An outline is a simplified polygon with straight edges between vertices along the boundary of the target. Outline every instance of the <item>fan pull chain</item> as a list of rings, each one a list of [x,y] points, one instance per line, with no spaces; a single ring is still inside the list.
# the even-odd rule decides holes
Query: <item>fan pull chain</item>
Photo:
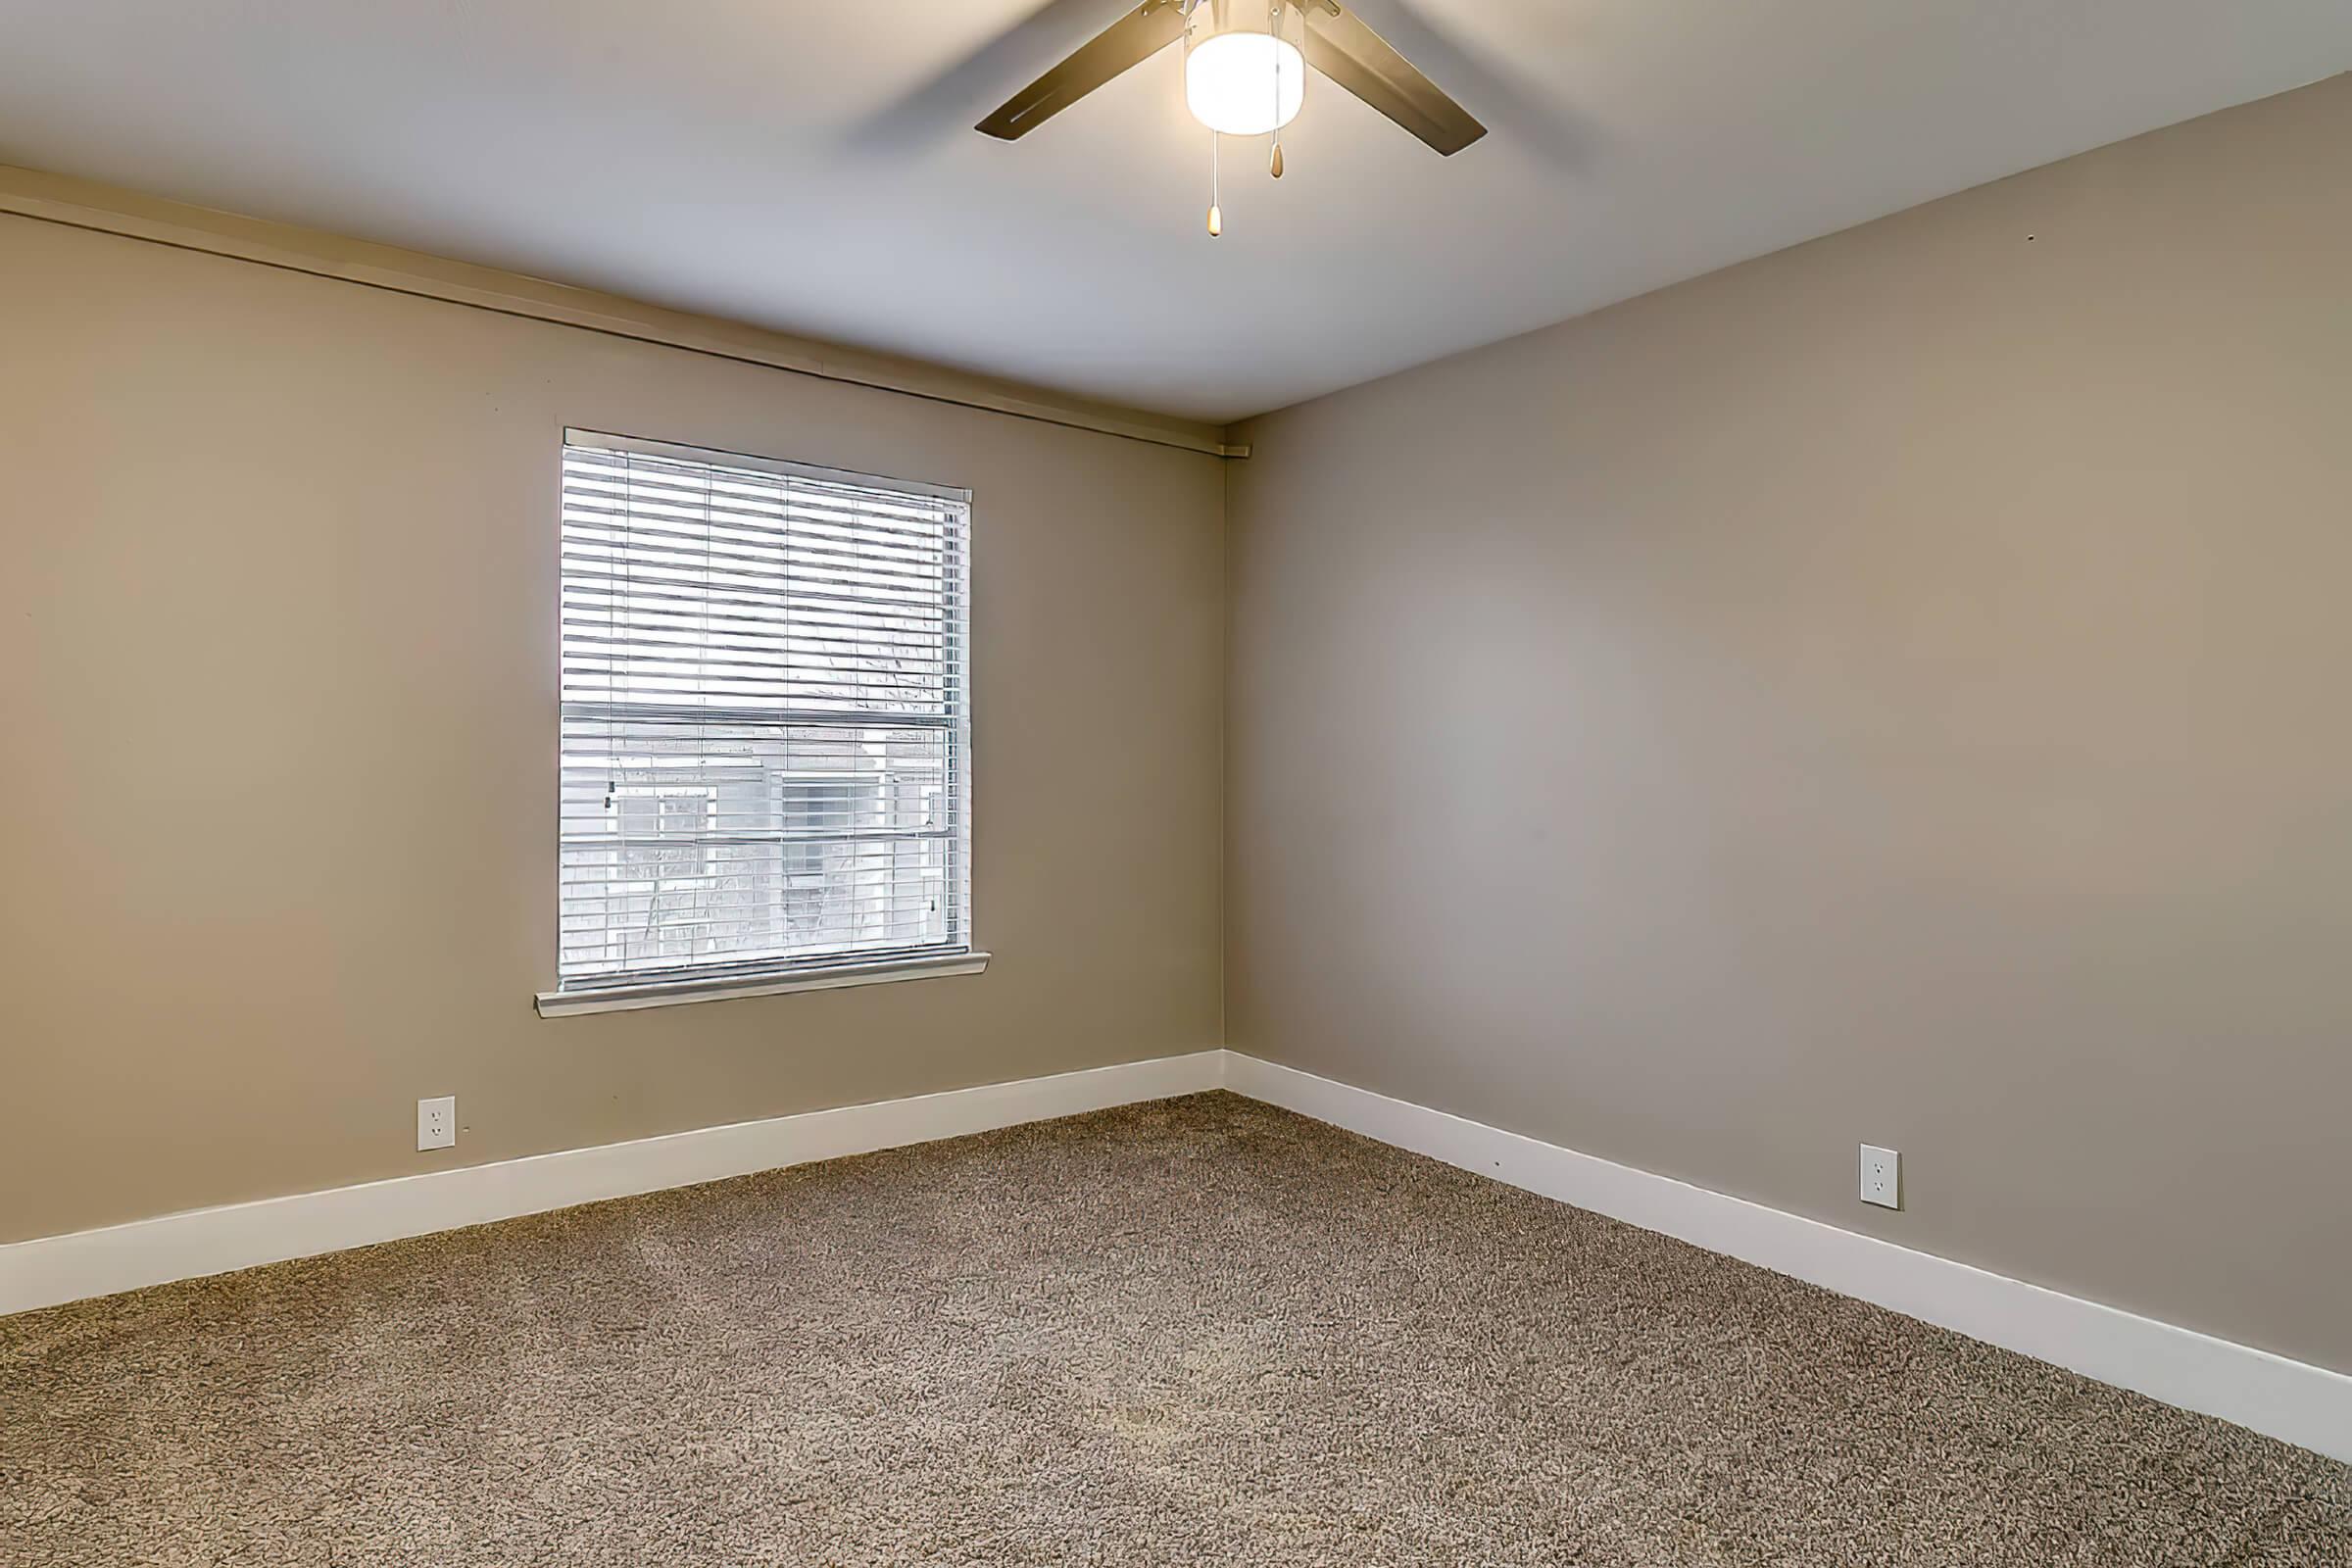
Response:
[[[1270,52],[1272,65],[1272,111],[1275,118],[1280,116],[1282,61],[1281,53],[1278,48]],[[1281,138],[1281,127],[1278,123],[1273,130],[1269,169],[1271,178],[1280,179],[1285,170]],[[1281,40],[1284,10],[1283,0],[1274,0],[1269,13],[1269,34],[1276,40]]]
[[[1218,152],[1219,134],[1212,129],[1211,134],[1211,200],[1207,214],[1207,231],[1212,238],[1221,236],[1222,228],[1221,210],[1219,202]]]

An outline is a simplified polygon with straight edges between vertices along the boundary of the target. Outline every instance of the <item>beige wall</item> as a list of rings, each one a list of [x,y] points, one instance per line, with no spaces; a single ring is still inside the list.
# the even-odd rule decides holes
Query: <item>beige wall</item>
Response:
[[[1218,884],[1222,477],[1217,460],[12,217],[0,217],[0,1242],[209,1204],[719,1123],[1212,1047],[1219,1043]],[[566,423],[971,486],[975,493],[976,932],[996,959],[986,975],[550,1021],[531,1010],[554,968],[558,444]],[[414,1152],[414,1101],[456,1093],[465,1133],[455,1152]]]
[[[2301,1358],[2352,1371],[2352,76],[2141,138],[1253,423],[1254,458],[1230,471],[1228,1024],[1235,1048]],[[1856,1144],[1901,1149],[1910,1203],[1897,1215],[1856,1201]]]

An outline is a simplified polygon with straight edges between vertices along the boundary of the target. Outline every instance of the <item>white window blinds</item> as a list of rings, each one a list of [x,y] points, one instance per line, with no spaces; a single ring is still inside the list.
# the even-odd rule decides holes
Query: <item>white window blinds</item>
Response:
[[[568,430],[562,468],[560,981],[563,990],[789,974],[809,967],[969,951],[968,493],[776,462]]]

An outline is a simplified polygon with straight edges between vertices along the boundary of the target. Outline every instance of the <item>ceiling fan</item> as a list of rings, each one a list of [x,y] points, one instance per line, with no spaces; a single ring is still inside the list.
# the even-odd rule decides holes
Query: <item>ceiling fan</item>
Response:
[[[976,129],[1003,140],[1014,140],[1173,42],[1183,41],[1186,104],[1213,135],[1209,234],[1221,233],[1221,215],[1215,191],[1216,137],[1274,134],[1269,170],[1278,179],[1284,171],[1279,133],[1301,108],[1308,65],[1446,157],[1484,137],[1487,128],[1338,0],[1145,0],[981,121]]]

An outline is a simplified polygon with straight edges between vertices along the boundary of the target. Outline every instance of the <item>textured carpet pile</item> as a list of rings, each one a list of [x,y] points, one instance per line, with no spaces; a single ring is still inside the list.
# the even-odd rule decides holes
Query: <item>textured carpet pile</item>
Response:
[[[0,1320],[0,1563],[14,1565],[860,1565],[877,1564],[1721,1565],[2163,1565],[2352,1563],[2352,1471],[2294,1448],[1221,1093],[629,1200]]]

